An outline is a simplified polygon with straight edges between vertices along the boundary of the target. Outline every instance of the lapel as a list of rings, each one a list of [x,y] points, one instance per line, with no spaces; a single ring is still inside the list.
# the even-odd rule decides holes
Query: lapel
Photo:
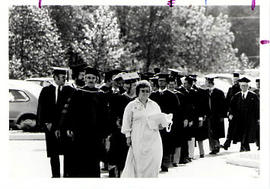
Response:
[[[247,95],[245,100],[248,102],[250,102],[252,97],[251,93],[248,91]]]
[[[56,100],[55,102],[56,96],[56,90],[55,92],[56,88],[54,85],[51,85],[51,93],[49,99],[50,97],[54,105],[55,103],[56,105]]]

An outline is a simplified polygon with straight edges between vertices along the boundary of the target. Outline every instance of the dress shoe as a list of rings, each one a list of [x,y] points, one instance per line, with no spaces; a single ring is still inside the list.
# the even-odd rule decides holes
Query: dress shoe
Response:
[[[204,158],[204,154],[202,154],[201,153],[200,158]]]
[[[212,151],[208,154],[215,155],[217,154],[217,151],[215,150]]]
[[[173,165],[172,163],[173,167],[178,167],[177,163],[173,163]]]
[[[168,168],[163,166],[161,168],[161,172],[168,172]]]
[[[186,159],[182,160],[178,163],[181,164],[186,164],[190,162]]]
[[[229,146],[230,148],[231,141],[230,140],[226,140],[224,144],[220,146],[224,148],[224,150],[228,150]]]

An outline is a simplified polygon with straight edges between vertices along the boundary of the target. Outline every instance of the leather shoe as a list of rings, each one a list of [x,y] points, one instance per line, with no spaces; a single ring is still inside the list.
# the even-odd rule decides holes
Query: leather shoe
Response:
[[[173,165],[172,163],[173,167],[178,167],[177,163],[173,163]]]
[[[201,153],[200,158],[204,158],[204,154],[202,154]]]
[[[214,155],[218,153],[216,152],[218,151],[214,150],[209,153],[209,154]]]
[[[164,172],[168,172],[168,168],[166,167],[161,167],[161,171]]]

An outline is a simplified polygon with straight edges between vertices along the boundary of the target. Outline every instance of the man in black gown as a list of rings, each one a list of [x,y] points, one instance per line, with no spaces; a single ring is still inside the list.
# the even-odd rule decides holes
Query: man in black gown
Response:
[[[253,143],[256,142],[256,133],[258,125],[259,119],[259,101],[257,95],[253,92],[249,90],[249,85],[247,84],[251,81],[245,77],[244,77],[239,80],[241,91],[234,95],[232,98],[230,105],[229,119],[234,122],[234,126],[232,130],[232,137],[231,137],[234,143],[241,142],[241,145],[240,152],[246,151],[250,151],[250,148],[249,143]]]
[[[241,91],[238,80],[239,80],[240,76],[240,74],[238,73],[233,73],[233,83],[232,87],[230,87],[228,91],[226,96],[226,100],[227,112],[231,111],[230,110],[230,103],[233,96],[240,91]],[[223,147],[226,151],[230,146],[231,142],[231,133],[234,126],[233,127],[233,123],[230,119],[229,121],[229,125],[228,127],[226,140],[223,145]]]
[[[53,75],[54,83],[50,85],[43,88],[40,94],[38,101],[37,119],[38,123],[45,131],[46,141],[47,155],[50,159],[52,173],[52,177],[60,177],[60,164],[59,155],[62,155],[64,150],[63,145],[63,139],[64,135],[63,128],[60,127],[59,122],[61,117],[61,113],[68,98],[72,93],[73,89],[69,86],[64,86],[66,79],[67,70],[62,68],[54,68]]]
[[[168,74],[160,73],[158,75],[159,90],[151,93],[150,97],[153,101],[157,102],[160,107],[162,112],[167,114],[172,113],[173,115],[173,122],[176,123],[177,114],[179,106],[179,101],[176,95],[172,92],[167,89],[168,76],[170,76]],[[168,132],[164,129],[165,130],[160,130],[161,138],[162,138],[163,150],[163,155],[161,169],[163,172],[167,172],[169,167],[171,163],[172,157],[175,151],[175,147],[172,133]],[[174,124],[171,126],[174,127]]]
[[[219,139],[225,137],[224,119],[227,115],[226,114],[226,105],[225,96],[223,92],[221,90],[214,87],[214,78],[206,78],[206,85],[208,88],[208,100],[207,98],[208,104],[208,111],[206,117],[206,122],[208,126],[208,134],[209,138],[210,154],[217,154],[220,150],[220,143]]]

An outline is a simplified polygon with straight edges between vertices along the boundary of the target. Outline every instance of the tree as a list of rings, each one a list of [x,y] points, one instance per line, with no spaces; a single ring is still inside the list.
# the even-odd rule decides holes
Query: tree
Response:
[[[40,76],[46,76],[50,75],[50,66],[66,66],[65,51],[62,47],[57,30],[55,25],[50,18],[48,12],[47,8],[43,6],[41,9],[35,6],[14,6],[10,8],[9,15],[9,48],[10,70],[10,78],[15,79],[24,79],[28,77]]]
[[[125,45],[120,38],[120,31],[117,19],[114,14],[114,12],[109,7],[105,6],[101,6],[92,13],[88,15],[89,23],[85,24],[83,30],[84,36],[83,40],[79,41],[75,41],[73,44],[73,49],[76,49],[83,59],[90,65],[95,68],[100,69],[105,71],[116,68],[121,68],[130,67],[130,69],[134,69],[134,60],[135,56],[131,53],[129,49],[132,48],[132,44],[126,43]]]
[[[127,7],[117,7],[117,16],[120,21],[121,25],[121,35],[126,37],[127,41],[133,44],[137,44],[137,48],[133,48],[138,60],[143,63],[142,71],[145,72],[149,71],[151,67],[167,67],[172,64],[171,59],[172,52],[171,39],[171,28],[170,23],[171,15],[171,11],[168,7],[148,6],[142,6],[140,7],[129,7],[128,9],[122,10]]]
[[[243,54],[244,52],[250,61],[254,62],[253,67],[257,67],[259,64],[259,44],[260,46],[259,40],[260,10],[259,6],[254,9],[256,10],[251,11],[250,6],[208,6],[207,11],[207,15],[212,14],[210,15],[217,16],[221,13],[228,15],[228,20],[232,23],[231,30],[235,36],[235,40],[232,46],[238,49],[237,57],[241,57],[242,52]]]
[[[239,62],[238,58],[236,57],[237,49],[232,48],[232,44],[234,40],[234,34],[230,30],[231,25],[228,21],[228,16],[221,14],[216,17],[205,15],[205,8],[197,6],[183,7],[178,6],[173,11],[173,20],[172,24],[174,48],[174,61],[179,63],[180,66],[188,67],[190,72],[198,71],[205,72],[214,72],[229,71],[237,66]]]

